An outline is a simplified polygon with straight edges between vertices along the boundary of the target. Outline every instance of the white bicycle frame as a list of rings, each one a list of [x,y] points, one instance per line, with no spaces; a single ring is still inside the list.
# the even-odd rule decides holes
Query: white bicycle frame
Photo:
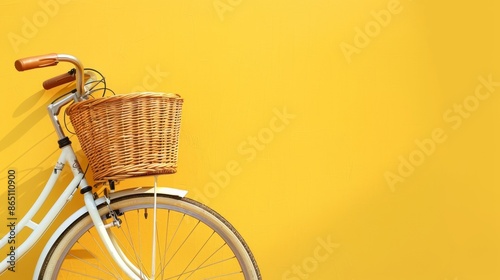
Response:
[[[68,201],[70,201],[80,182],[85,183],[86,181],[79,167],[76,164],[72,169],[74,175],[73,179],[61,194],[60,196],[39,224],[35,223],[32,219],[39,210],[50,194],[61,173],[63,162],[68,162],[77,163],[75,156],[70,146],[66,146],[62,151],[53,172],[44,188],[42,192],[28,212],[15,227],[15,235],[17,236],[20,231],[27,227],[32,229],[33,231],[25,241],[19,246],[16,245],[15,259],[20,259],[34,245],[65,206]],[[0,271],[6,270],[10,265],[8,261],[10,256],[7,256],[0,264]],[[13,236],[9,232],[0,240],[0,247],[3,247],[8,244],[9,237]]]
[[[77,102],[83,100],[85,89],[83,81],[83,69],[80,62],[74,57],[67,55],[58,55],[56,63],[48,66],[54,65],[61,61],[70,62],[76,66],[76,91],[49,106],[48,111],[59,139],[61,153],[52,173],[41,193],[34,204],[20,222],[15,221],[15,237],[21,231],[27,227],[33,230],[25,241],[16,245],[14,253],[16,261],[23,257],[36,243],[66,205],[72,198],[78,188],[82,194],[86,205],[69,217],[59,228],[50,239],[41,256],[34,274],[34,279],[38,278],[39,269],[49,249],[63,231],[75,220],[87,211],[104,245],[120,269],[131,279],[144,279],[144,275],[123,255],[120,249],[114,246],[114,241],[106,229],[115,225],[112,223],[105,225],[97,209],[98,205],[106,202],[104,198],[95,199],[82,170],[69,140],[64,134],[61,128],[57,117],[61,107],[73,101]],[[54,204],[38,224],[32,219],[40,209],[52,191],[65,165],[69,165],[73,174],[73,179],[66,187]],[[186,196],[186,191],[167,188],[160,188],[158,192],[182,197]],[[5,272],[11,266],[9,254],[0,264],[0,273]],[[13,237],[10,231],[0,241],[0,248],[10,245],[8,239]],[[142,191],[129,191],[120,194],[116,193],[112,196],[121,196]],[[155,187],[155,195],[157,191]]]

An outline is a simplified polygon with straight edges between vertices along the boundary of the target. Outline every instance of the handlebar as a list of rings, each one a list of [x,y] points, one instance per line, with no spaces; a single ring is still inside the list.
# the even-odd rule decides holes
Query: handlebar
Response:
[[[75,57],[70,55],[65,54],[61,54],[51,53],[52,54],[41,55],[23,58],[19,59],[15,61],[15,67],[18,71],[22,71],[29,70],[37,68],[53,66],[57,65],[60,61],[71,62],[75,67],[76,72],[75,72],[77,95],[79,99],[84,92],[84,78],[83,73],[84,69],[82,65],[79,60]],[[69,79],[68,74],[64,74],[49,80],[49,86],[52,85],[57,86],[63,83],[58,83],[63,79]],[[45,89],[45,82],[44,87]]]

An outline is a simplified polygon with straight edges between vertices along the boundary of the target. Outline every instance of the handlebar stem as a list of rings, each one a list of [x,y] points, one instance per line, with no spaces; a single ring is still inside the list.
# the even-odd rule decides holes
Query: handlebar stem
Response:
[[[67,96],[49,105],[47,109],[48,109],[49,115],[52,123],[54,127],[59,140],[65,138],[65,135],[63,130],[62,129],[58,119],[58,115],[60,111],[61,108],[65,105],[69,103],[77,97],[75,97],[76,93],[75,93]]]
[[[84,88],[84,70],[83,66],[79,60],[75,57],[67,54],[57,54],[58,60],[60,61],[64,61],[72,63],[75,67],[76,71],[75,77],[76,75],[76,88],[77,92],[76,97],[79,100],[85,91]]]

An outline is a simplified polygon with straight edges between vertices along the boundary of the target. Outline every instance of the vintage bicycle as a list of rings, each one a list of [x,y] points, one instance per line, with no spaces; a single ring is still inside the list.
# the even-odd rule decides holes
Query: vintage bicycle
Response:
[[[175,173],[176,167],[182,98],[174,94],[145,92],[94,98],[93,93],[107,90],[104,77],[96,70],[84,68],[76,57],[65,54],[49,54],[18,59],[15,63],[16,70],[21,71],[57,65],[60,61],[73,64],[74,69],[44,82],[44,88],[48,89],[71,82],[75,82],[75,89],[53,101],[47,108],[57,136],[61,153],[45,186],[29,211],[18,221],[14,222],[16,235],[23,230],[32,230],[22,244],[16,244],[15,253],[17,260],[27,253],[40,238],[74,195],[83,198],[85,205],[70,215],[55,231],[44,248],[36,265],[33,279],[262,279],[257,264],[248,246],[232,225],[219,214],[205,205],[186,197],[187,191],[178,189],[158,186],[156,175]],[[82,169],[71,143],[59,121],[60,110],[67,105],[66,109],[94,175],[95,186],[90,186],[86,178],[87,172]],[[138,176],[154,176],[154,186],[115,190],[115,182]],[[60,192],[55,192],[54,187],[62,172],[67,169],[71,170],[73,180]],[[39,222],[32,219],[50,195],[59,196]],[[0,270],[5,276],[11,265],[9,254],[0,264]],[[9,246],[10,231],[0,241],[0,247]],[[97,195],[96,184],[102,190]],[[96,87],[97,83],[105,86]],[[81,195],[75,194],[78,189]]]

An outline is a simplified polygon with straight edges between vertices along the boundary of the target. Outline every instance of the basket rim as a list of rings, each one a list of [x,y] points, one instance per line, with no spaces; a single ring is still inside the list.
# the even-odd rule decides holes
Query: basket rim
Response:
[[[74,109],[79,108],[83,106],[96,106],[102,103],[113,102],[127,101],[131,101],[140,98],[163,98],[172,99],[183,102],[183,98],[178,94],[174,93],[156,92],[134,92],[130,93],[126,93],[109,96],[94,98],[74,103],[67,107],[66,113],[70,115]]]

